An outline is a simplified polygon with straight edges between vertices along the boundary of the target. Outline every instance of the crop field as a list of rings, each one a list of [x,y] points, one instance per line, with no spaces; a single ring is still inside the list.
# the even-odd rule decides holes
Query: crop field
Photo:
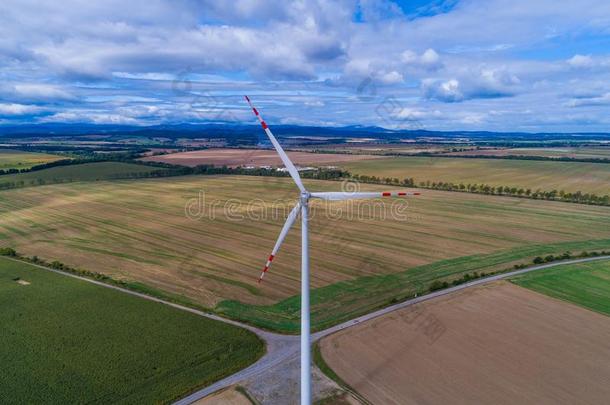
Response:
[[[171,293],[180,294],[201,305],[212,307],[229,316],[249,321],[268,328],[290,331],[298,329],[300,242],[299,224],[289,235],[269,274],[261,284],[255,283],[298,191],[287,178],[243,176],[186,176],[155,179],[49,185],[0,192],[0,245],[13,247],[24,254],[110,275],[119,279],[134,280]],[[515,264],[526,263],[538,255],[610,248],[610,208],[551,202],[425,190],[422,196],[393,204],[387,200],[376,200],[359,204],[333,203],[327,207],[317,204],[312,207],[311,232],[313,326],[318,328],[427,289],[432,280],[457,278],[466,272],[503,270]],[[308,181],[311,190],[335,190],[340,188],[340,182]],[[366,190],[383,190],[381,186],[367,185]]]
[[[26,152],[17,150],[5,149],[0,149],[0,170],[15,169],[27,169],[33,166],[58,160],[65,159],[61,156],[43,153]]]
[[[490,149],[485,149],[450,153],[455,156],[474,155],[501,156],[537,156],[555,158],[569,158],[592,159],[610,159],[610,147],[561,147],[533,148],[512,148]]]
[[[529,188],[533,191],[540,189],[544,191],[561,190],[572,192],[594,193],[600,195],[610,194],[610,165],[593,163],[485,159],[418,157],[395,157],[373,160],[345,163],[340,165],[354,174],[404,179],[413,177],[417,184],[422,181],[464,183],[488,184],[492,186],[501,186]]]
[[[334,334],[320,342],[323,359],[337,375],[373,404],[419,404],[423,403],[482,404],[502,404],[533,403],[541,404],[606,403],[610,393],[610,317],[533,292],[506,282],[501,282],[469,289],[403,309]]]
[[[2,326],[0,360],[3,370],[0,374],[0,403],[168,403],[175,399],[247,366],[264,353],[263,343],[251,332],[164,305],[69,277],[49,272],[21,262],[0,258],[0,322]]]
[[[194,405],[253,405],[253,402],[245,395],[236,388],[238,387],[231,387],[231,388],[215,393],[198,401],[195,402]]]
[[[512,280],[516,284],[545,294],[550,296],[577,304],[610,316],[610,261],[600,261],[553,268],[524,275]]]
[[[133,175],[137,176],[159,170],[158,168],[137,164],[118,162],[95,162],[75,165],[59,166],[37,171],[0,176],[0,189],[3,184],[13,184],[26,186],[65,182],[105,180],[126,177]]]
[[[281,166],[282,162],[275,150],[251,149],[209,149],[202,150],[161,155],[142,158],[143,161],[153,161],[193,167],[199,165],[210,165],[234,167],[241,166]],[[287,152],[291,159],[296,165],[312,165],[314,166],[325,165],[369,159],[375,159],[375,156],[324,153],[292,152]]]
[[[403,143],[352,143],[330,144],[311,146],[303,148],[305,150],[315,150],[334,151],[346,153],[379,155],[390,154],[406,154],[429,153],[451,153],[454,148],[467,149],[474,149],[474,146],[459,144],[455,144],[413,143],[405,142]]]

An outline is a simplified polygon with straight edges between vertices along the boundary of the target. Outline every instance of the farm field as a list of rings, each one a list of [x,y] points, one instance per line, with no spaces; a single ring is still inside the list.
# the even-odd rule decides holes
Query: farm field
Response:
[[[253,405],[252,401],[235,387],[230,388],[216,393],[197,401],[192,404],[194,405]]]
[[[33,166],[66,158],[64,157],[50,154],[29,152],[7,149],[0,149],[0,170],[17,169],[27,169]]]
[[[144,161],[152,161],[193,167],[199,165],[210,165],[234,167],[241,166],[281,166],[282,162],[275,150],[251,149],[209,149],[146,157],[141,159]],[[321,153],[295,152],[287,152],[294,164],[299,165],[325,165],[369,159],[375,159],[375,156]]]
[[[158,168],[137,164],[118,162],[96,162],[76,165],[59,166],[37,171],[0,176],[0,189],[3,185],[10,184],[14,184],[18,186],[24,186],[41,185],[49,183],[76,182],[77,181],[93,181],[127,177],[131,175],[140,175],[153,172],[159,170]]]
[[[343,380],[371,402],[378,404],[399,404],[444,403],[461,404],[484,403],[502,404],[531,403],[542,404],[605,403],[610,394],[610,317],[524,289],[506,281],[466,290],[395,312],[332,335],[321,341],[321,352],[325,361]]]
[[[0,355],[3,371],[0,375],[0,402],[4,404],[31,403],[167,403],[201,386],[209,384],[250,364],[264,353],[263,343],[251,332],[100,286],[40,269],[28,264],[0,257],[0,321],[2,328]]]
[[[395,177],[401,179],[413,177],[418,185],[421,181],[464,183],[484,183],[494,186],[505,186],[521,188],[540,189],[544,191],[561,190],[572,192],[594,193],[600,195],[610,194],[610,165],[594,163],[482,159],[461,158],[419,157],[394,157],[368,161],[344,163],[340,166],[354,174],[384,177]]]
[[[524,275],[512,280],[516,284],[550,296],[556,298],[574,303],[606,315],[610,315],[610,261],[600,261],[566,266],[562,266]]]
[[[273,329],[291,331],[298,329],[300,241],[299,224],[289,235],[267,278],[260,284],[255,283],[298,191],[287,178],[242,176],[186,176],[154,179],[49,185],[0,192],[0,245],[13,247],[24,254],[110,275],[118,279],[134,280],[171,293],[183,295],[197,304],[215,308],[226,315]],[[515,264],[528,263],[537,255],[610,248],[610,208],[426,190],[422,196],[407,200],[408,208],[403,205],[381,205],[382,200],[360,204],[334,203],[328,209],[316,203],[312,209],[311,229],[313,328],[319,328],[427,289],[436,278],[451,280],[467,272],[503,270]],[[340,182],[307,181],[311,190],[337,190]],[[368,184],[366,190],[382,190],[387,188]]]
[[[452,152],[450,151],[455,148],[475,148],[471,146],[459,144],[409,143],[390,143],[386,144],[380,143],[366,143],[360,144],[356,143],[346,144],[335,144],[312,146],[303,149],[308,150],[315,150],[334,151],[346,153],[369,154],[375,155],[392,154],[399,154],[436,153]]]
[[[495,156],[538,156],[554,158],[570,158],[593,159],[610,159],[610,147],[550,147],[546,148],[513,148],[491,149],[485,149],[460,152],[452,152],[451,155],[458,156],[478,155]]]

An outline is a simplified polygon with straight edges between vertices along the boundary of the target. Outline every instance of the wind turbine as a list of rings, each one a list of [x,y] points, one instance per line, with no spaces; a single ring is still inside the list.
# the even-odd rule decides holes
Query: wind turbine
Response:
[[[273,249],[259,278],[259,282],[262,281],[286,236],[300,212],[302,221],[301,236],[302,249],[301,260],[301,330],[300,349],[301,353],[300,362],[300,391],[301,405],[311,405],[311,355],[310,328],[309,271],[308,230],[309,200],[315,198],[330,201],[338,201],[356,199],[369,199],[383,197],[401,197],[421,194],[416,192],[308,192],[302,183],[298,171],[281,146],[258,111],[252,104],[248,96],[244,97],[253,111],[296,185],[300,191],[300,199],[289,214]]]

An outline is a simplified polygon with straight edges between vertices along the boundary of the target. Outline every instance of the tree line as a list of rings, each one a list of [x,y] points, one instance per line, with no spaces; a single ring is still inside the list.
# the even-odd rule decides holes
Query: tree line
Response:
[[[412,178],[405,178],[403,179],[384,177],[361,175],[353,174],[350,178],[365,183],[382,184],[395,186],[416,187],[438,190],[504,196],[524,198],[557,201],[595,205],[610,206],[610,195],[605,195],[601,196],[594,193],[584,193],[580,191],[570,192],[555,189],[548,191],[523,187],[509,186],[495,186],[483,183],[462,183],[423,181],[417,182]]]
[[[595,158],[573,157],[556,157],[529,155],[485,155],[481,154],[463,155],[445,155],[441,153],[426,152],[422,152],[411,156],[424,156],[448,158],[484,159],[494,159],[517,160],[542,161],[573,162],[591,163],[610,164],[610,158]]]
[[[106,175],[98,180],[140,179],[190,175],[241,175],[275,177],[288,177],[289,173],[270,168],[250,168],[207,165],[200,165],[193,167],[188,167],[156,162],[143,162],[130,159],[111,160],[74,159],[64,161],[60,164],[47,164],[47,168],[61,166],[66,166],[105,161],[114,161],[125,162],[147,166],[151,166],[157,169],[151,171],[123,172]],[[67,177],[57,177],[53,178],[39,178],[24,180],[19,179],[8,181],[0,182],[0,190],[6,190],[31,186],[38,186],[52,184],[68,183],[80,180]],[[318,169],[310,171],[301,172],[301,177],[306,178],[324,180],[336,180],[347,177],[349,173],[340,169]]]
[[[198,165],[193,167],[189,167],[169,164],[160,162],[136,162],[150,166],[171,170],[168,174],[172,176],[195,175],[244,175],[255,176],[278,177],[288,177],[290,173],[272,168],[256,168],[234,167],[210,165]],[[323,180],[336,180],[349,177],[349,172],[336,168],[331,169],[325,168],[320,168],[313,170],[300,172],[300,177]]]
[[[31,166],[32,167],[19,169],[15,168],[0,170],[0,176],[5,175],[31,172],[43,170],[55,167],[75,165],[98,162],[105,162],[110,161],[130,163],[134,163],[134,160],[141,154],[142,150],[131,150],[133,151],[98,154],[90,152],[79,155],[79,157],[62,159],[54,161]]]

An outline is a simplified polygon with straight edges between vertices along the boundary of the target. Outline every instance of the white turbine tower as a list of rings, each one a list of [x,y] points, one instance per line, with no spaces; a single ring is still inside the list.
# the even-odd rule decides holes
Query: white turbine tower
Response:
[[[299,201],[289,214],[259,279],[259,283],[263,279],[280,247],[300,212],[302,223],[302,232],[301,241],[302,245],[301,266],[301,337],[300,341],[301,357],[300,367],[301,381],[301,405],[311,405],[311,362],[309,280],[308,224],[308,217],[309,199],[315,198],[332,201],[337,201],[355,199],[366,199],[384,197],[400,197],[420,194],[416,192],[315,192],[311,193],[305,189],[300,177],[298,171],[274,136],[256,108],[252,104],[248,96],[244,96],[280,157],[293,180],[301,192]]]

